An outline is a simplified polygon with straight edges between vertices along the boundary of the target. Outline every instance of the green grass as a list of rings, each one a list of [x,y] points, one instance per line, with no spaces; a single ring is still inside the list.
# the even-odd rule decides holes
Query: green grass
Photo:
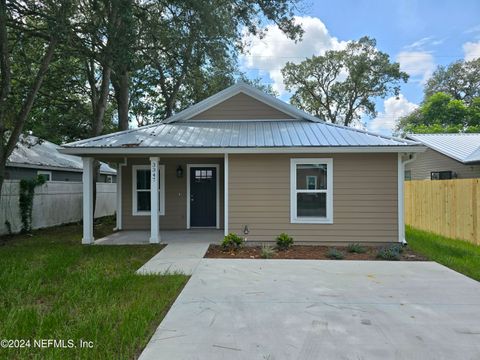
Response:
[[[408,245],[415,251],[422,254],[432,260],[442,264],[452,269],[468,276],[480,282],[480,246],[478,246],[462,240],[448,238],[443,236],[424,231],[418,230],[407,226],[406,230],[406,234]]]
[[[138,276],[133,272],[158,252],[162,247],[154,245],[134,246],[81,246],[81,225],[73,224],[34,232],[30,235],[20,235],[0,238],[0,339],[73,339],[76,345],[80,339],[93,341],[94,349],[33,348],[0,350],[0,358],[66,359],[71,358],[110,359],[130,359],[138,356],[188,279],[182,275],[156,276]],[[112,218],[95,225],[96,237],[110,233],[113,226]]]

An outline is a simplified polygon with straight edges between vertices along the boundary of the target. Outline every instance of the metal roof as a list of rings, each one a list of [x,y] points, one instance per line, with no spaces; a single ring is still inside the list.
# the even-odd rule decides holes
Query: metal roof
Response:
[[[480,133],[465,133],[445,134],[408,134],[408,138],[422,143],[426,146],[454,159],[463,163],[480,162]]]
[[[83,171],[83,162],[81,158],[82,157],[64,154],[57,151],[63,147],[50,142],[30,135],[31,136],[22,136],[16,147],[8,159],[7,166],[15,166],[35,168],[53,168],[61,170],[79,171]],[[108,164],[101,162],[100,172],[106,174],[116,174],[116,170],[110,167]]]
[[[383,136],[352,128],[335,125],[327,123],[298,120],[286,121],[282,120],[256,121],[241,120],[235,121],[207,121],[194,120],[180,122],[155,124],[135,129],[84,140],[64,145],[65,148],[223,148],[274,148],[307,147],[396,147],[420,145],[412,141]]]

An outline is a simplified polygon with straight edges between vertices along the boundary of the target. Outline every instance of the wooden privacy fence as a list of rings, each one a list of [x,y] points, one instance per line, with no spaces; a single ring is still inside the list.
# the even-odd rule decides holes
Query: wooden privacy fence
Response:
[[[405,181],[405,223],[419,229],[429,231],[452,238],[459,238],[480,245],[480,179],[457,179],[453,180],[427,180]]]

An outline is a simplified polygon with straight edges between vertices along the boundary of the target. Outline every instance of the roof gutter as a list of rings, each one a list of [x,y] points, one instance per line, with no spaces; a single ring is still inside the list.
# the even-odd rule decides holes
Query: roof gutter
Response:
[[[427,148],[422,145],[403,145],[381,146],[344,146],[322,147],[242,147],[235,148],[205,147],[171,147],[167,148],[151,147],[68,147],[59,150],[61,153],[75,155],[106,155],[104,154],[124,156],[129,155],[179,154],[231,154],[269,154],[292,153],[299,153],[303,154],[308,153],[409,153],[424,152]]]

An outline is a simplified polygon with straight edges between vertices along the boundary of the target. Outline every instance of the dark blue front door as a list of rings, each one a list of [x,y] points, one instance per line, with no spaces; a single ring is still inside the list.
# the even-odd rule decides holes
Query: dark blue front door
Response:
[[[195,227],[212,227],[216,226],[216,174],[216,167],[190,167],[190,226]]]

